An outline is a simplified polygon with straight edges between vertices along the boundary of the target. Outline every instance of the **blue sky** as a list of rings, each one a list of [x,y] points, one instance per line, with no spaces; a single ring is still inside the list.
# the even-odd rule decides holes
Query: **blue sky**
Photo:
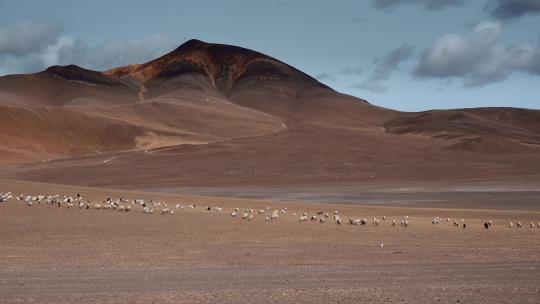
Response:
[[[166,53],[190,38],[237,45],[263,52],[300,69],[339,91],[366,99],[376,105],[408,111],[447,108],[491,106],[508,106],[540,109],[540,0],[381,0],[349,1],[135,1],[19,1],[0,1],[0,74],[37,72],[49,65],[74,63],[87,68],[101,70],[130,63],[140,63]]]

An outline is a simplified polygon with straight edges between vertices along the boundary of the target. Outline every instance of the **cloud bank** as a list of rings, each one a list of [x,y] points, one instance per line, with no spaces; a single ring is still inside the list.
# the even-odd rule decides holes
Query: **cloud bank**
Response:
[[[114,41],[106,42],[93,46],[67,35],[63,27],[59,24],[39,23],[20,23],[12,26],[0,27],[0,74],[21,73],[27,73],[40,71],[51,65],[57,65],[75,64],[87,68],[97,70],[103,70],[122,65],[133,63],[140,63],[154,58],[167,52],[175,47],[167,37],[160,35],[155,35],[138,40]]]
[[[495,18],[500,19],[506,20],[518,18],[527,15],[540,14],[540,1],[536,0],[492,0],[486,5],[485,9],[490,12],[491,16]]]
[[[540,75],[540,40],[537,44],[524,43],[519,45],[505,46],[501,44],[500,39],[502,28],[501,24],[496,22],[484,22],[479,24],[469,32],[462,34],[448,34],[441,37],[423,52],[414,71],[414,75],[421,78],[447,79],[458,78],[462,79],[465,86],[470,87],[477,87],[501,81],[507,78],[513,73],[522,72]]]

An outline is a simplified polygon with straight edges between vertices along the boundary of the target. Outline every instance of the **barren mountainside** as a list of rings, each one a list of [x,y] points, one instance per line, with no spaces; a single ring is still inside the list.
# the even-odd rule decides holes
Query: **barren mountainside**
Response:
[[[408,113],[378,107],[358,98],[338,93],[306,74],[280,61],[263,54],[240,47],[190,40],[168,54],[146,63],[129,65],[102,72],[89,70],[73,65],[51,67],[37,74],[0,76],[0,164],[10,165],[10,170],[3,170],[5,175],[62,182],[71,168],[76,167],[87,172],[76,182],[89,185],[103,184],[125,186],[143,182],[150,177],[158,185],[201,183],[217,184],[241,182],[333,181],[409,175],[420,178],[437,175],[443,170],[445,176],[475,175],[485,171],[485,164],[500,164],[493,174],[529,174],[535,171],[540,153],[540,111],[510,108],[487,108],[444,110]],[[133,170],[144,173],[144,178],[133,177]]]

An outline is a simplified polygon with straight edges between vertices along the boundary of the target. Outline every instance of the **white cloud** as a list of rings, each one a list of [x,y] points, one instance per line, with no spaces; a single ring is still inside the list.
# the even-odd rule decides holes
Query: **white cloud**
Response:
[[[465,86],[474,87],[497,82],[505,79],[515,72],[527,72],[540,75],[540,69],[538,61],[540,54],[540,45],[524,44],[506,47],[501,44],[500,37],[502,30],[501,24],[496,22],[484,22],[479,24],[469,32],[462,34],[448,34],[439,38],[428,48],[424,51],[415,70],[415,75],[424,78],[436,78],[445,79],[458,78],[463,79]]]

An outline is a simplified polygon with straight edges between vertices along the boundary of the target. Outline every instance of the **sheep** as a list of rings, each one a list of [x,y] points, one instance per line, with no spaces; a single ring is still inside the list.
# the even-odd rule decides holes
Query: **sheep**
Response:
[[[386,216],[382,216],[383,221],[387,220],[386,219]]]
[[[330,217],[328,213],[324,213],[324,218],[329,218]]]
[[[360,220],[360,224],[363,225],[363,226],[367,224],[367,220],[368,219],[364,218]]]
[[[303,222],[307,221],[308,217],[304,215],[299,218],[299,222]]]
[[[392,226],[396,226],[396,220],[394,220],[396,219],[392,220]]]
[[[102,205],[100,204],[94,204],[94,209],[101,209],[102,207]]]
[[[258,212],[258,214],[264,214],[265,212],[265,210],[264,209],[260,209]]]
[[[265,217],[265,221],[269,221],[271,219],[269,217]]]
[[[127,206],[126,206],[124,211],[127,212],[129,212],[130,211],[132,207],[129,205]]]
[[[535,228],[535,225],[532,221],[530,224],[530,228]]]
[[[254,217],[253,214],[250,214],[247,219],[248,221],[252,221]]]
[[[335,210],[334,213],[334,215],[338,215],[338,210]]]
[[[521,222],[517,222],[516,224],[517,228],[522,228],[522,226]]]
[[[242,216],[242,219],[247,219],[249,215],[249,213],[248,212],[244,212]]]
[[[320,218],[319,219],[320,223],[324,223],[324,221],[325,221],[323,217],[322,217]]]
[[[489,226],[491,227],[493,223],[493,221],[491,220],[489,220],[488,223]]]
[[[231,215],[231,217],[236,217],[237,213],[236,212],[232,212]]]
[[[540,222],[537,223],[537,228],[540,228]]]
[[[162,215],[167,214],[171,211],[167,208],[163,208],[162,210],[161,208],[161,213]]]
[[[373,221],[372,222],[374,226],[378,226],[379,222],[380,221],[376,218],[373,218]]]
[[[311,216],[311,221],[315,221],[319,218],[315,215]]]
[[[277,210],[273,212],[271,216],[271,220],[278,220],[279,216],[279,212],[278,214]]]
[[[513,222],[510,222],[509,224],[509,228],[513,228],[514,226]]]
[[[336,224],[341,225],[342,223],[341,219],[336,213],[334,216],[336,223]]]
[[[490,227],[488,222],[485,222],[484,225],[484,229],[489,229],[489,227]]]
[[[349,223],[352,225],[359,225],[361,224],[361,220],[359,219],[349,219]]]

